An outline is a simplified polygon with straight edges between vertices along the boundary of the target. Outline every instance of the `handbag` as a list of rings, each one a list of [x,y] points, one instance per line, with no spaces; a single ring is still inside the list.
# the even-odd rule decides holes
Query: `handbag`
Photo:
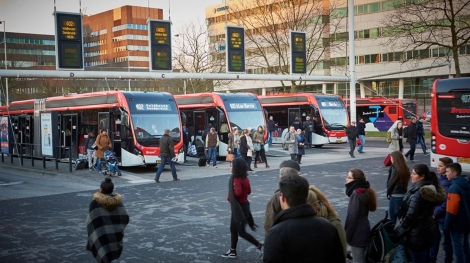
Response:
[[[92,149],[97,150],[98,148],[96,144],[96,143],[97,142],[93,143],[91,147]]]
[[[233,161],[235,159],[235,155],[231,153],[228,153],[226,156],[226,161],[229,162]]]
[[[357,142],[357,146],[361,146],[362,145],[362,141],[358,139]]]
[[[253,150],[256,151],[260,151],[261,149],[261,145],[257,143],[253,144]]]

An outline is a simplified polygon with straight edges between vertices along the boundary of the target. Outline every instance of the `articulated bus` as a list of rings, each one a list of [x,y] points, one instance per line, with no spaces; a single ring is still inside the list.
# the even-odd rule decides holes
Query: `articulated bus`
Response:
[[[267,110],[269,116],[273,116],[274,121],[277,122],[279,131],[277,137],[273,137],[273,142],[278,143],[282,143],[285,134],[288,130],[289,126],[293,123],[297,116],[301,122],[306,121],[306,116],[310,116],[321,121],[321,129],[315,129],[315,132],[312,132],[312,144],[316,147],[321,147],[325,144],[334,143],[344,143],[348,141],[345,130],[348,124],[348,116],[345,105],[340,97],[336,95],[329,95],[306,93],[293,93],[289,94],[281,94],[265,96],[258,96],[259,99],[264,109]]]
[[[202,134],[205,128],[210,124],[215,128],[219,135],[219,139],[218,156],[226,156],[227,152],[228,138],[228,133],[234,127],[241,129],[251,128],[256,131],[259,126],[262,126],[265,132],[265,141],[267,138],[266,119],[263,110],[257,97],[250,93],[214,93],[202,93],[179,95],[175,95],[179,109],[186,119],[186,125],[197,149],[198,154],[204,154],[204,141],[202,138]]]
[[[431,166],[436,167],[440,157],[451,157],[453,161],[461,164],[464,171],[470,172],[470,78],[455,78],[453,79],[439,79],[434,82],[431,98],[432,115],[431,122]]]
[[[85,142],[89,132],[93,133],[98,136],[100,130],[106,129],[113,144],[113,148],[120,166],[138,166],[142,165],[155,166],[159,160],[159,142],[166,128],[170,129],[170,135],[175,142],[175,154],[181,149],[183,144],[181,130],[182,126],[179,111],[174,97],[170,93],[106,91],[100,92],[77,94],[66,94],[62,96],[11,102],[8,106],[0,107],[0,127],[2,131],[2,152],[13,154],[22,154],[33,158],[43,156],[68,160],[71,155],[73,161],[82,153],[86,153]]]
[[[390,99],[379,97],[371,97],[369,98],[357,98],[356,102],[357,122],[362,116],[366,124],[366,131],[386,131],[401,117],[405,126],[408,126],[411,122],[411,117],[417,117],[417,104],[415,100],[409,99],[399,100],[401,99]],[[349,99],[344,99],[345,103],[349,110]]]

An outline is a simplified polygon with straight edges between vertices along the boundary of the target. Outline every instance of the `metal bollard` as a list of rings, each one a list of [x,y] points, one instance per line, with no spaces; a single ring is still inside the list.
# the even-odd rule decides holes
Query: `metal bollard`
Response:
[[[56,156],[55,161],[55,169],[58,170],[59,170],[59,160]]]
[[[46,169],[46,159],[47,158],[43,157],[43,169]]]
[[[1,162],[4,163],[4,154],[2,151],[1,156]]]
[[[72,153],[71,148],[68,148],[69,158],[69,172],[72,172]]]
[[[20,165],[22,166],[24,165],[23,160],[23,149],[20,143],[19,151]]]
[[[34,146],[30,145],[30,150],[31,162],[31,166],[34,167],[34,160],[33,151],[33,147]]]

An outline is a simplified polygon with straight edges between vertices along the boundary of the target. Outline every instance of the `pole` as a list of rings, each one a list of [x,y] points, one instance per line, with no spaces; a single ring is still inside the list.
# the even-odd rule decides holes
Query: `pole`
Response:
[[[349,60],[350,82],[350,98],[349,102],[350,110],[350,121],[356,121],[356,87],[355,64],[355,50],[354,27],[354,0],[348,0],[348,17],[349,39]]]
[[[131,50],[127,49],[127,60],[128,72],[130,72],[130,64],[129,57],[130,51]],[[130,79],[129,77],[128,84],[128,91],[131,91],[130,80]]]
[[[3,23],[4,35],[4,55],[5,59],[4,57],[5,70],[7,70],[8,69],[7,64],[7,48],[6,31],[6,22],[4,21],[0,21],[0,23]],[[6,104],[4,105],[8,105],[9,104],[8,89],[9,89],[8,84],[8,78],[5,78],[6,82]],[[0,100],[1,102],[1,98]]]

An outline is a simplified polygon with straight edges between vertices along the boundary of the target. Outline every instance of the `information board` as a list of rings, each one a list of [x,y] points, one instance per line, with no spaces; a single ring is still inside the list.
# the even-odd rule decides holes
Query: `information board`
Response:
[[[171,36],[171,21],[155,20],[150,20],[149,33],[151,56],[150,60],[151,64],[151,70],[163,70],[168,71],[172,70],[172,59]]]
[[[304,32],[291,32],[291,42],[290,40],[291,48],[291,74],[306,74],[307,71],[306,66],[306,33]]]
[[[226,31],[227,46],[226,53],[227,72],[245,72],[245,39],[244,28],[238,27],[227,26]]]
[[[57,68],[62,69],[84,69],[83,60],[83,48],[82,25],[82,15],[78,13],[65,13],[55,12],[56,34],[56,42],[57,64]]]

